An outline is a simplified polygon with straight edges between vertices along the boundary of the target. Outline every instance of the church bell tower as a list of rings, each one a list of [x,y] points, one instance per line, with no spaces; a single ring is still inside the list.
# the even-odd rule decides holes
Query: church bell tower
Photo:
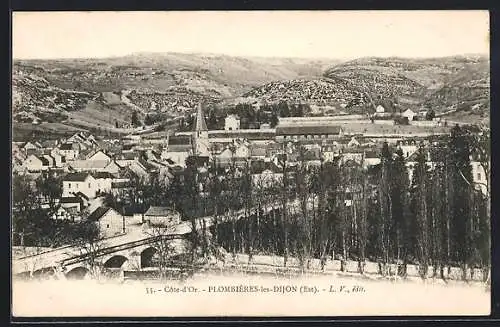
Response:
[[[204,156],[209,157],[209,146],[208,129],[205,120],[201,103],[198,106],[198,107],[193,135],[193,155],[198,156]]]

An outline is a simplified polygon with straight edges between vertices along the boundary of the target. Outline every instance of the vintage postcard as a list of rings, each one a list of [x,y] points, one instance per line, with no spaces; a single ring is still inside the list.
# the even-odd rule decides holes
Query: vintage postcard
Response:
[[[170,12],[14,12],[12,22],[12,310],[13,317],[216,317],[489,315],[491,307],[490,162],[490,102],[489,15],[487,11],[174,11]]]

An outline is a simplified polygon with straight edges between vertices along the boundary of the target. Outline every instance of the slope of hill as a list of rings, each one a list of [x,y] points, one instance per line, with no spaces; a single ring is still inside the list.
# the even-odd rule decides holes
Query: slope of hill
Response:
[[[34,117],[65,122],[81,126],[82,120],[96,127],[128,122],[133,112],[137,112],[142,119],[147,112],[159,110],[174,116],[193,109],[198,102],[215,103],[237,96],[248,91],[253,87],[273,81],[300,78],[312,78],[322,74],[323,68],[337,62],[333,60],[315,60],[284,58],[245,58],[217,55],[168,53],[164,54],[140,53],[122,57],[94,59],[26,60],[15,60],[13,66],[13,92],[14,120],[31,121]]]
[[[363,88],[369,92],[375,97],[388,98],[395,97],[400,102],[426,105],[432,107],[438,111],[442,111],[459,102],[463,102],[467,106],[472,106],[489,98],[489,58],[482,56],[454,56],[452,57],[421,59],[391,58],[361,58],[334,66],[325,72],[325,76],[332,77],[346,78],[357,87]]]
[[[425,105],[431,107],[455,109],[459,111],[486,112],[489,114],[490,106],[490,83],[489,62],[469,63],[456,72],[448,75],[445,83],[443,87],[433,92],[429,93],[425,101]]]
[[[258,101],[270,103],[284,101],[295,103],[307,103],[317,105],[339,106],[343,108],[348,108],[358,104],[362,104],[367,101],[362,92],[358,90],[346,80],[337,78],[331,79],[322,78],[313,80],[297,80],[277,81],[269,83],[254,89],[242,96],[249,101]]]
[[[366,66],[341,66],[327,71],[324,75],[331,78],[335,77],[349,80],[352,85],[359,89],[365,90],[370,93],[372,97],[377,96],[381,98],[405,97],[405,98],[418,96],[423,91],[424,87],[421,85],[403,75],[396,72],[379,70],[378,67]]]
[[[15,60],[13,66],[13,121],[30,122],[36,117],[44,121],[62,123],[72,126],[94,128],[127,128],[135,111],[142,120],[148,112],[161,112],[171,117],[189,113],[199,102],[210,103],[225,103],[237,101],[252,102],[275,102],[284,101],[339,108],[351,108],[370,105],[370,98],[376,101],[390,100],[409,107],[429,106],[440,112],[454,107],[460,110],[476,110],[479,115],[489,110],[489,59],[481,56],[461,56],[425,59],[387,58],[362,58],[342,63],[334,60],[285,58],[244,58],[221,55],[168,53],[164,54],[140,53],[122,57],[91,59],[38,60]]]
[[[480,111],[490,111],[488,102],[489,96],[489,58],[482,56],[454,56],[452,57],[420,59],[404,58],[378,58],[374,57],[362,58],[334,65],[325,70],[322,78],[310,80],[287,80],[275,81],[255,88],[251,91],[243,94],[242,101],[259,102],[277,102],[281,101],[296,102],[307,102],[313,104],[333,105],[340,104],[347,109],[357,105],[371,107],[370,99],[377,103],[388,99],[403,108],[407,107],[417,109],[423,106],[431,107],[438,112],[449,110],[452,105],[458,103],[458,110],[475,108]]]
[[[489,62],[488,58],[484,56],[450,56],[452,57],[432,58],[400,58],[396,57],[384,58],[370,57],[357,59],[334,66],[324,74],[328,75],[330,71],[336,71],[348,68],[363,68],[378,71],[383,74],[392,75],[401,75],[429,89],[437,89],[443,86],[447,82],[448,76],[462,70],[466,65],[475,64],[480,64]]]
[[[63,89],[52,84],[42,77],[31,73],[27,73],[20,71],[19,74],[14,74],[12,82],[13,115],[14,119],[23,119],[36,117],[41,118],[47,117],[60,118],[66,117],[68,112],[83,109],[90,100],[97,98],[98,94],[73,90]]]
[[[19,65],[31,66],[33,70],[45,74],[47,80],[62,88],[71,88],[97,92],[110,91],[118,91],[126,89],[134,89],[138,91],[162,91],[173,86],[183,86],[198,91],[206,91],[215,90],[223,96],[231,96],[238,95],[252,87],[272,81],[316,76],[322,73],[324,67],[336,63],[335,59],[330,61],[281,58],[244,58],[221,55],[166,53],[139,53],[127,56],[97,59],[36,60],[26,61],[18,61]]]

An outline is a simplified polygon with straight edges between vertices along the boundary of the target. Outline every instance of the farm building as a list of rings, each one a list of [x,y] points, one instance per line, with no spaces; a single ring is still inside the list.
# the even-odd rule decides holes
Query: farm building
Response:
[[[122,233],[125,233],[125,218],[120,214],[112,208],[104,207],[97,207],[87,218],[87,220],[96,222],[98,224],[99,230],[104,238],[115,236]]]
[[[181,220],[180,214],[174,210],[168,207],[155,206],[151,206],[144,214],[144,220],[150,223],[150,225],[154,225],[171,226],[179,224]]]

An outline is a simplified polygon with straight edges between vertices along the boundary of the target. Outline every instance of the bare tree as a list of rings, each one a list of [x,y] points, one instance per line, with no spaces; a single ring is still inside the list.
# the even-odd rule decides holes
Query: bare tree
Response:
[[[77,236],[74,245],[79,252],[80,256],[84,261],[89,270],[90,274],[92,278],[99,279],[101,275],[103,263],[100,260],[102,251],[106,246],[104,240],[104,236],[100,229],[98,224],[93,221],[86,220],[82,220],[78,223],[77,230]]]
[[[282,224],[283,246],[283,255],[284,261],[283,263],[286,268],[289,254],[288,233],[288,209],[288,202],[289,193],[288,195],[289,184],[289,170],[286,149],[286,144],[283,144],[283,151],[281,160],[278,161],[281,169],[282,175],[282,182],[280,195],[281,201],[281,208]]]
[[[417,227],[417,240],[419,267],[419,273],[422,278],[426,278],[428,270],[429,260],[429,245],[430,237],[429,239],[428,197],[427,199],[429,182],[428,177],[428,169],[426,161],[426,150],[421,146],[418,151],[417,156],[417,162],[415,170],[415,175],[413,179],[413,205],[415,220],[418,222]]]
[[[312,242],[313,232],[313,224],[312,215],[309,210],[310,198],[310,189],[311,177],[306,164],[307,164],[305,157],[305,149],[301,146],[299,149],[299,155],[298,166],[295,172],[295,190],[299,205],[299,214],[296,218],[297,230],[299,234],[299,247],[298,251],[306,264],[305,268],[309,269],[313,253],[313,246]]]
[[[166,223],[162,223],[160,224],[155,224],[151,225],[145,230],[145,234],[149,236],[152,240],[151,245],[156,251],[152,258],[154,265],[158,267],[159,271],[159,275],[160,279],[165,279],[167,276],[167,270],[171,264],[171,259],[172,255],[176,253],[175,240],[172,239],[172,234],[174,233],[175,229],[173,225]]]

